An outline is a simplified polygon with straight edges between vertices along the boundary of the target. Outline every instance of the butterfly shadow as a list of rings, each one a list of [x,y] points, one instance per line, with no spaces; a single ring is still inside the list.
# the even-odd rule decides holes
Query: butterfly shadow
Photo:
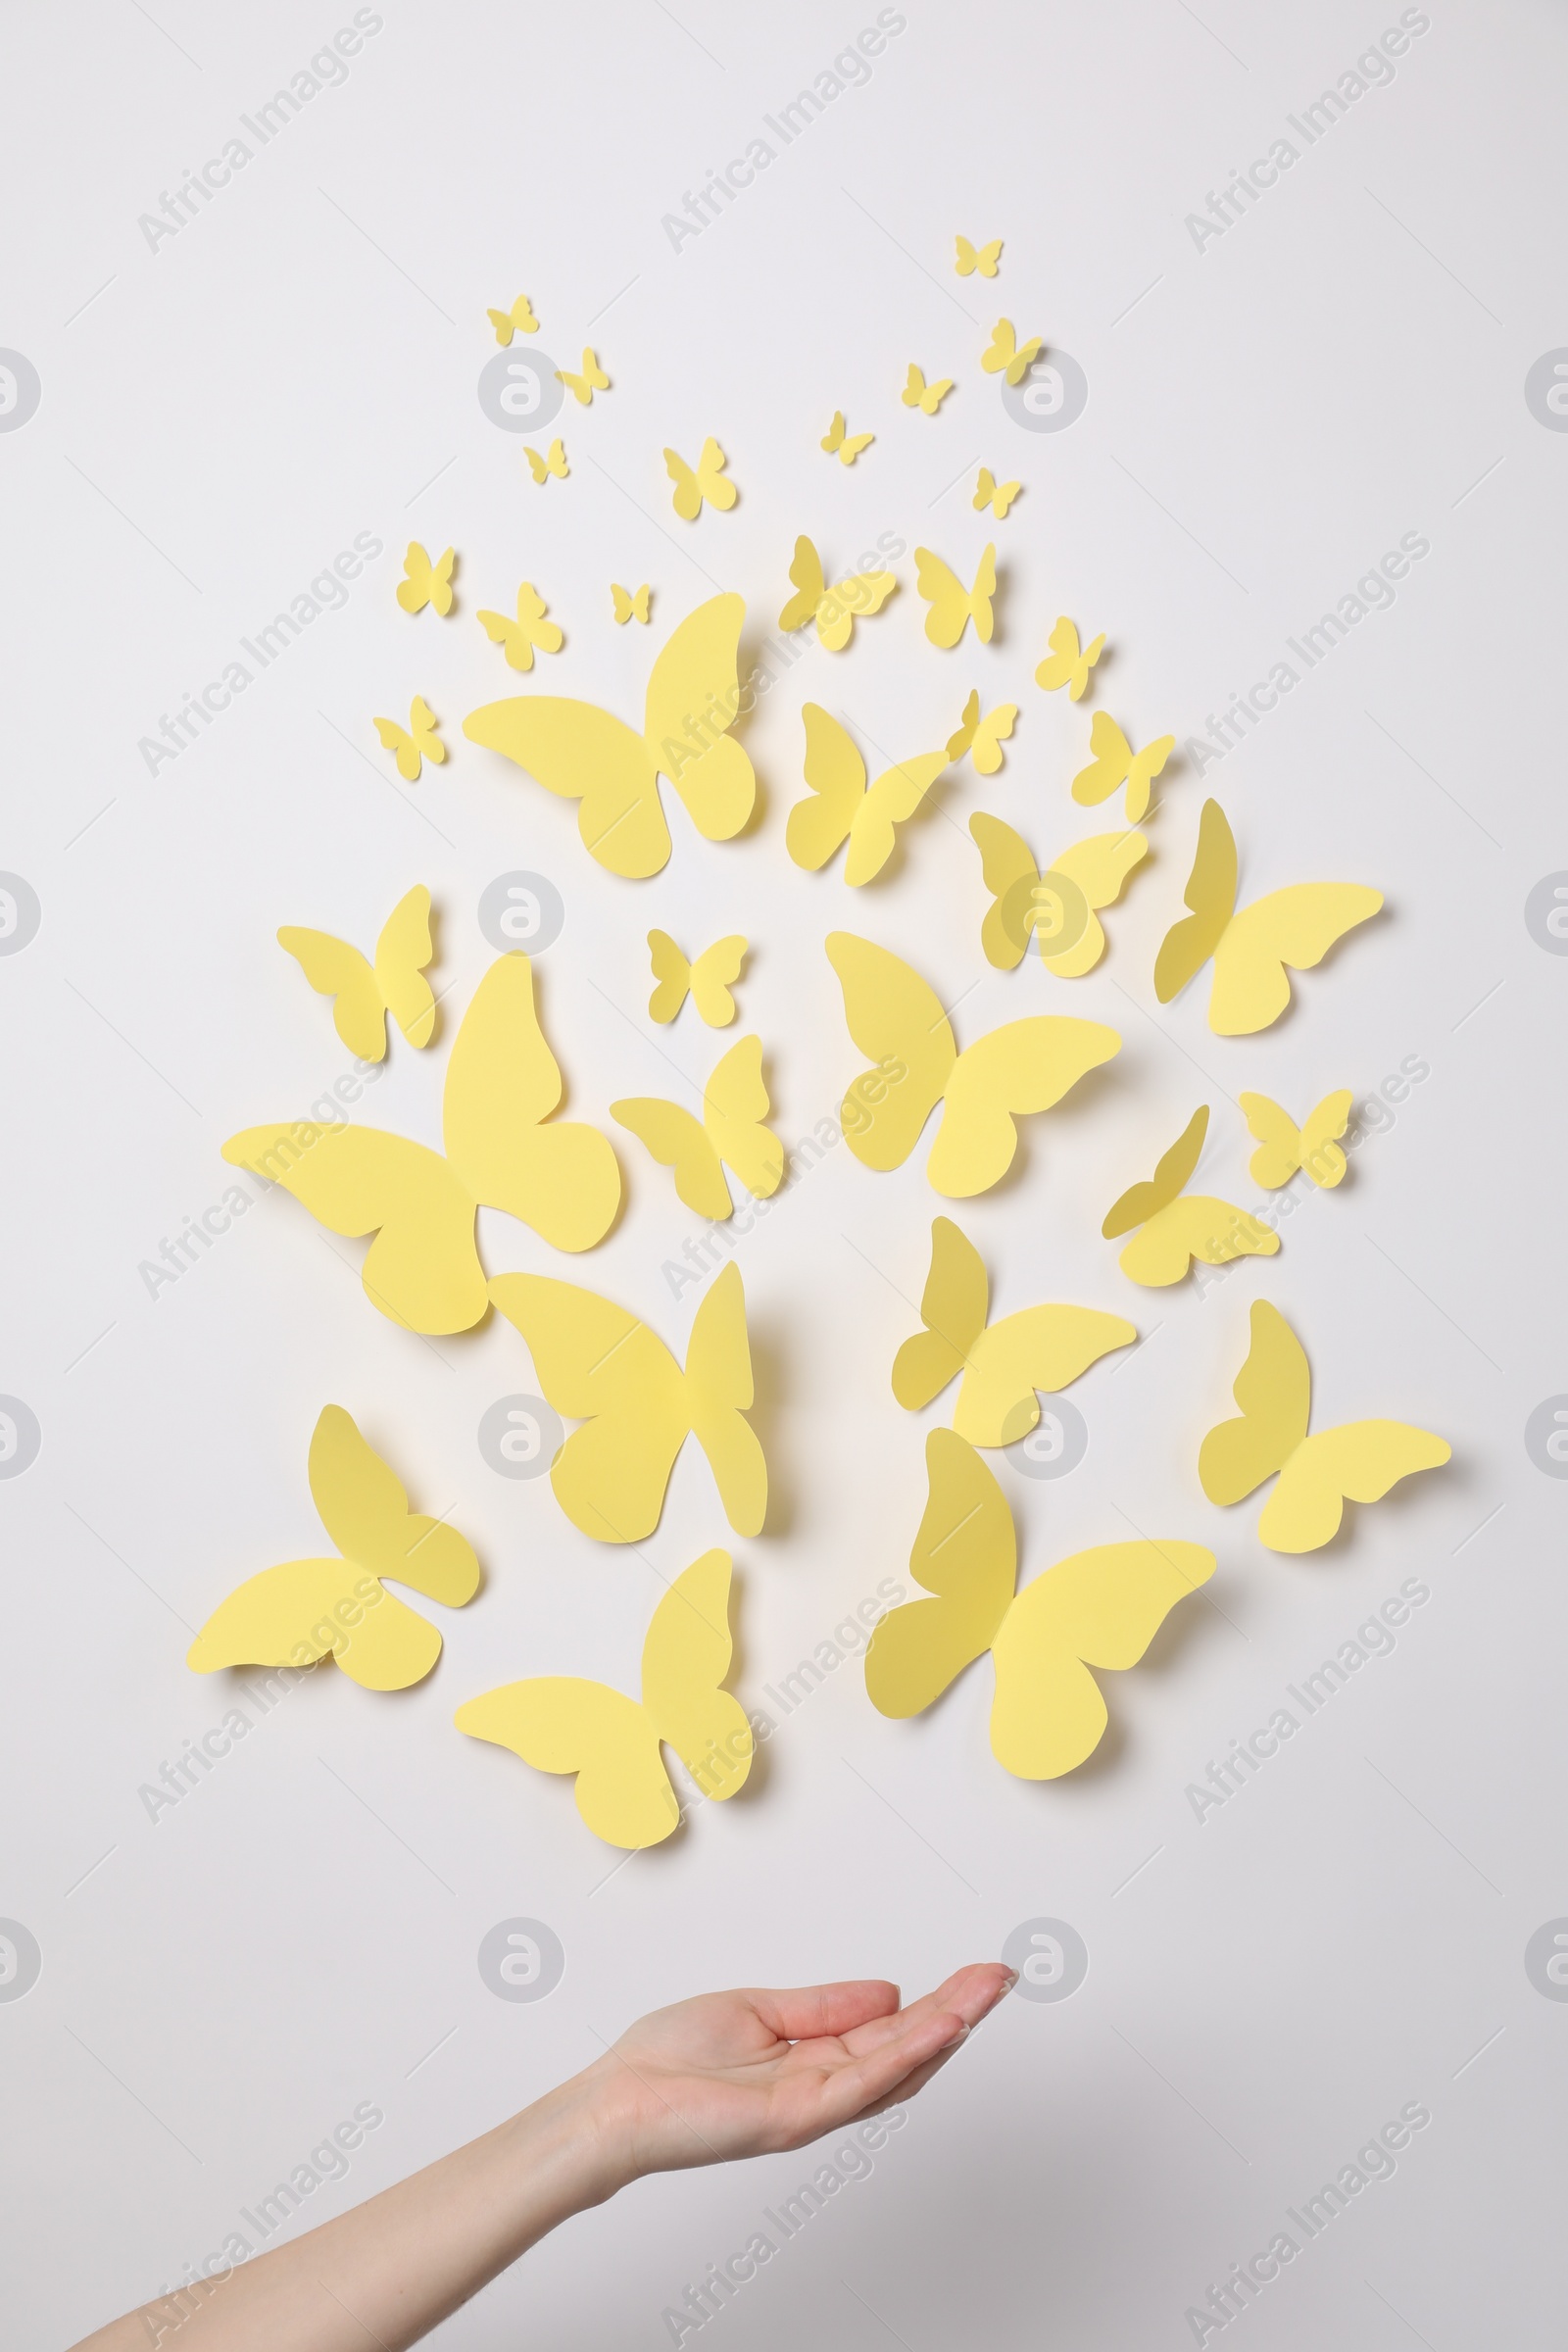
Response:
[[[1005,646],[1008,641],[1008,615],[1014,592],[1014,564],[999,557],[996,567],[996,583],[990,598],[993,623],[991,643]]]
[[[767,1500],[763,1534],[774,1539],[791,1533],[798,1518],[799,1489],[785,1458],[782,1435],[784,1409],[791,1393],[799,1394],[799,1384],[792,1384],[787,1376],[782,1327],[771,1321],[750,1321],[748,1334],[753,1367],[754,1400],[746,1415],[757,1435],[767,1465]]]

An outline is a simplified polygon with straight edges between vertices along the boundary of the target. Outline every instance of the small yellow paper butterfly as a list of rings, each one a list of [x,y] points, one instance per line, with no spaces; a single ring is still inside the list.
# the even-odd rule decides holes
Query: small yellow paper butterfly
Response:
[[[739,975],[749,945],[744,935],[729,935],[704,951],[690,963],[667,933],[655,928],[647,936],[656,987],[649,1004],[650,1017],[662,1026],[675,1020],[689,993],[700,1016],[709,1027],[727,1027],[735,1018],[736,1006],[729,988]]]
[[[785,1154],[781,1142],[764,1123],[771,1107],[761,1069],[761,1040],[755,1035],[741,1039],[718,1060],[704,1088],[701,1121],[682,1106],[659,1098],[627,1098],[611,1103],[611,1116],[638,1137],[657,1162],[673,1170],[676,1194],[687,1206],[714,1223],[732,1216],[734,1205],[724,1172],[726,1164],[756,1198],[770,1199],[782,1182]]]
[[[936,415],[943,400],[954,387],[954,379],[943,379],[928,386],[920,367],[909,363],[905,389],[901,395],[903,405],[918,409],[926,416]]]
[[[1042,871],[1020,834],[987,811],[976,811],[968,828],[982,856],[983,880],[994,899],[982,921],[981,944],[988,962],[998,969],[1015,969],[1033,941],[1047,969],[1061,979],[1083,976],[1100,963],[1107,943],[1098,912],[1118,900],[1128,876],[1149,853],[1147,837],[1133,830],[1095,836],[1072,844]]]
[[[1214,1554],[1196,1544],[1165,1540],[1113,1544],[1075,1553],[1015,1593],[1016,1537],[1008,1505],[992,1472],[955,1430],[935,1429],[926,1438],[928,1499],[909,1564],[915,1581],[933,1597],[896,1606],[876,1624],[865,1657],[866,1691],[879,1713],[901,1720],[925,1711],[967,1666],[990,1649],[997,1679],[989,1732],[994,1755],[1014,1776],[1034,1780],[1056,1778],[1083,1763],[1096,1749],[1109,1721],[1104,1699],[1090,1668],[1124,1670],[1138,1663],[1171,1609],[1213,1575]]]
[[[1259,1516],[1257,1534],[1267,1548],[1296,1555],[1321,1547],[1340,1531],[1346,1500],[1367,1503],[1381,1499],[1402,1477],[1447,1463],[1451,1447],[1437,1435],[1401,1422],[1377,1419],[1348,1423],[1308,1436],[1312,1378],[1304,1351],[1288,1322],[1270,1302],[1256,1299],[1250,1309],[1250,1348],[1232,1390],[1242,1417],[1216,1425],[1203,1440],[1199,1456],[1200,1481],[1208,1499],[1224,1506],[1243,1499],[1278,1471],[1280,1483]]]
[[[676,1578],[655,1608],[642,1654],[641,1702],[602,1683],[575,1677],[538,1677],[500,1687],[464,1704],[453,1719],[460,1731],[510,1749],[537,1770],[575,1775],[576,1809],[589,1829],[611,1845],[634,1851],[659,1843],[676,1829],[683,1815],[661,1751],[665,1743],[680,1757],[704,1797],[723,1801],[745,1784],[753,1756],[753,1732],[745,1710],[722,1687],[733,1654],[727,1616],[732,1565],[727,1553],[711,1549]]]
[[[207,1620],[187,1652],[187,1664],[201,1674],[242,1664],[305,1667],[328,1655],[363,1689],[404,1690],[428,1675],[443,1647],[439,1630],[384,1588],[388,1578],[449,1606],[464,1606],[477,1592],[480,1570],[471,1545],[449,1524],[409,1512],[407,1492],[343,1408],[329,1403],[318,1417],[310,1449],[308,1478],[318,1512],[341,1557],[299,1559],[264,1570],[237,1588]]]
[[[1053,652],[1036,667],[1035,680],[1046,691],[1055,691],[1065,686],[1072,701],[1079,701],[1089,685],[1091,672],[1101,656],[1107,640],[1103,631],[1085,649],[1081,650],[1077,627],[1071,619],[1064,615],[1058,618],[1048,640]],[[1111,785],[1094,797],[1103,799],[1115,786]]]
[[[481,610],[476,615],[491,642],[504,645],[508,665],[524,672],[532,668],[535,649],[551,655],[561,650],[564,635],[559,625],[545,618],[548,607],[529,581],[522,581],[517,589],[515,620],[497,611]]]
[[[425,548],[420,543],[411,542],[404,561],[405,577],[396,590],[396,601],[407,613],[416,614],[429,603],[440,616],[449,613],[453,603],[451,577],[455,562],[455,551],[450,545],[433,565]]]
[[[971,503],[975,512],[983,511],[989,506],[997,518],[1005,518],[1012,504],[1023,486],[1020,480],[1014,479],[1000,485],[988,467],[982,466],[979,470],[976,487]]]
[[[543,457],[530,445],[523,445],[533,481],[537,485],[543,485],[551,475],[564,479],[567,478],[569,469],[563,442],[559,437],[553,441],[547,454]]]
[[[1348,1160],[1337,1140],[1347,1129],[1352,1098],[1350,1090],[1342,1090],[1325,1097],[1307,1116],[1299,1130],[1278,1103],[1258,1094],[1243,1092],[1238,1099],[1250,1129],[1260,1146],[1249,1164],[1252,1178],[1267,1189],[1282,1189],[1298,1170],[1305,1172],[1314,1186],[1324,1190],[1336,1188],[1347,1172]]]
[[[813,796],[793,806],[786,824],[786,847],[793,861],[807,871],[818,871],[847,840],[850,845],[844,879],[851,887],[860,887],[883,869],[895,847],[895,826],[912,816],[932,785],[951,762],[947,751],[914,757],[886,770],[867,788],[865,763],[844,725],[821,707],[808,702],[802,712],[806,730],[805,778]]]
[[[1120,1049],[1121,1038],[1107,1025],[1060,1015],[1038,1015],[997,1027],[960,1053],[941,1002],[925,981],[892,953],[851,933],[829,934],[824,947],[843,987],[847,1021],[854,1043],[875,1062],[855,1081],[843,1101],[840,1124],[852,1152],[864,1165],[883,1172],[905,1164],[938,1103],[945,1105],[926,1169],[933,1189],[949,1198],[966,1198],[986,1191],[1005,1174],[1017,1151],[1016,1116],[1049,1110],[1088,1072],[1111,1058]]]
[[[590,1538],[612,1544],[642,1541],[658,1525],[669,1477],[687,1437],[695,1433],[711,1468],[729,1525],[742,1536],[760,1534],[765,1516],[767,1482],[762,1448],[745,1416],[754,1393],[740,1268],[732,1260],[718,1275],[695,1312],[684,1371],[659,1338],[637,1318],[592,1292],[545,1277],[514,1274],[495,1278],[490,1297],[525,1340],[541,1390],[558,1413],[582,1422],[557,1453],[550,1472],[552,1487],[568,1519]]]
[[[1123,782],[1127,785],[1126,811],[1129,821],[1138,822],[1148,810],[1152,780],[1161,772],[1176,740],[1173,735],[1160,736],[1136,755],[1122,729],[1104,710],[1095,712],[1091,729],[1091,763],[1074,775],[1071,794],[1082,805],[1095,805],[1108,798]]]
[[[610,1141],[591,1125],[551,1119],[564,1094],[561,1071],[539,1026],[528,956],[516,951],[497,957],[475,990],[449,1055],[442,1104],[444,1154],[379,1128],[303,1121],[253,1127],[226,1140],[223,1159],[281,1184],[328,1230],[349,1237],[374,1236],[361,1271],[366,1295],[387,1319],[417,1332],[446,1335],[470,1328],[485,1316],[489,1298],[475,1240],[476,1211],[481,1204],[520,1219],[556,1249],[579,1252],[603,1240],[620,1206],[620,1172]]]
[[[1041,1416],[1037,1392],[1055,1393],[1066,1388],[1106,1353],[1137,1341],[1137,1328],[1123,1318],[1085,1308],[1053,1304],[1026,1308],[988,1326],[989,1287],[983,1259],[961,1230],[948,1218],[933,1220],[930,1266],[920,1307],[923,1330],[899,1348],[891,1375],[895,1398],[906,1411],[922,1410],[962,1372],[952,1427],[972,1446],[994,1448],[1008,1446],[1035,1428]]]
[[[1102,1233],[1108,1240],[1141,1227],[1117,1260],[1129,1278],[1147,1287],[1165,1287],[1184,1278],[1193,1260],[1218,1266],[1243,1255],[1273,1255],[1280,1247],[1278,1235],[1233,1204],[1215,1198],[1186,1195],[1182,1190],[1197,1166],[1206,1134],[1209,1108],[1201,1105],[1175,1144],[1158,1159],[1152,1180],[1133,1185],[1115,1201],[1102,1222]]]
[[[520,294],[508,312],[489,309],[487,315],[495,331],[497,343],[502,346],[510,346],[514,330],[529,334],[538,332],[539,322],[531,309],[529,298]]]
[[[375,717],[373,723],[383,748],[394,751],[399,774],[412,783],[420,776],[422,760],[427,759],[434,764],[443,764],[448,754],[435,732],[437,721],[434,713],[422,697],[413,697],[408,730],[386,717]]]
[[[790,633],[814,619],[819,641],[825,650],[837,652],[846,649],[852,640],[856,619],[876,613],[898,586],[896,576],[887,569],[850,575],[827,588],[821,560],[810,538],[799,536],[788,576],[797,591],[779,614],[779,627]]]
[[[993,329],[992,340],[981,359],[982,368],[988,372],[1004,371],[1006,383],[1017,386],[1043,349],[1043,337],[1034,336],[1021,346],[1017,344],[1011,320],[1002,318]]]
[[[630,593],[619,582],[612,582],[613,615],[617,626],[634,619],[645,626],[650,620],[650,587],[646,582]]]
[[[954,648],[971,620],[981,643],[991,642],[994,625],[991,600],[996,587],[995,545],[989,543],[982,555],[972,589],[967,590],[943,560],[923,548],[915,548],[917,592],[930,607],[924,626],[929,641],[945,650]]]
[[[1009,704],[1000,706],[982,718],[978,690],[972,690],[965,705],[958,728],[946,745],[950,760],[959,760],[968,752],[976,773],[988,775],[998,772],[1004,764],[1002,742],[1011,736],[1019,707]]]
[[[977,272],[985,278],[994,278],[998,272],[998,266],[1004,243],[1002,239],[995,240],[978,249],[965,237],[960,234],[956,239],[956,269],[957,274],[966,277]]]
[[[318,930],[285,925],[276,934],[281,947],[296,958],[316,993],[334,998],[333,1018],[337,1033],[350,1052],[368,1062],[381,1062],[387,1050],[386,1013],[390,1011],[408,1042],[418,1049],[428,1045],[434,1032],[435,1001],[423,972],[434,955],[429,926],[430,893],[418,884],[399,901],[379,932],[372,964],[352,945]]]
[[[1292,995],[1287,969],[1312,969],[1344,935],[1378,912],[1384,903],[1380,892],[1361,885],[1320,883],[1292,886],[1270,893],[1236,912],[1237,856],[1233,834],[1221,808],[1212,799],[1203,805],[1194,863],[1183,898],[1191,913],[1171,928],[1157,955],[1153,981],[1158,1002],[1169,1003],[1212,956],[1214,967],[1208,1013],[1209,1028],[1221,1036],[1250,1035],[1271,1025],[1289,1005]]]
[[[594,392],[611,388],[611,380],[603,369],[591,347],[583,347],[581,374],[560,369],[555,371],[558,379],[565,385],[580,405],[591,405]]]
[[[663,451],[667,474],[675,485],[672,502],[676,514],[685,520],[696,519],[705,501],[717,511],[726,512],[734,507],[738,494],[736,485],[724,475],[728,460],[716,439],[710,436],[704,441],[695,471],[672,448]]]
[[[852,436],[847,436],[843,412],[835,411],[828,432],[821,440],[820,446],[825,453],[838,455],[841,464],[847,466],[853,465],[858,457],[874,442],[875,435],[869,432]]]

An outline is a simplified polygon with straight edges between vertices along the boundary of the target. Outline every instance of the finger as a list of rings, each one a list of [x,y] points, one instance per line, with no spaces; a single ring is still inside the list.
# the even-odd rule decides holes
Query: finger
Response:
[[[899,2015],[900,1987],[884,1980],[850,1981],[798,1988],[749,1990],[746,1996],[764,2025],[781,2038],[793,2041],[845,2034],[866,2026],[868,2022]]]
[[[897,2087],[928,2062],[956,2047],[970,2030],[955,2011],[935,2010],[913,2023],[880,2049],[849,2061],[824,2078],[821,2087],[822,2130],[833,2129],[879,2101],[892,2096]]]
[[[847,2048],[856,2056],[865,2055],[885,2044],[895,2033],[938,2010],[952,2010],[970,2026],[980,2022],[1016,1980],[1015,1973],[1001,1963],[972,1964],[956,1972],[939,1987],[892,2017],[878,2019],[844,2035]]]

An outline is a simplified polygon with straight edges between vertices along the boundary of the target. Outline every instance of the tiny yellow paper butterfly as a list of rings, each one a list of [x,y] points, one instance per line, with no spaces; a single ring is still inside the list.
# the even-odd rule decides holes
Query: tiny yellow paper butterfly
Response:
[[[1004,764],[1003,741],[1011,736],[1019,708],[1010,704],[1001,705],[982,718],[978,690],[972,690],[965,705],[958,728],[948,741],[947,750],[950,760],[960,760],[967,751],[977,773],[988,775],[998,772]]]
[[[1352,1096],[1350,1090],[1340,1090],[1324,1098],[1309,1113],[1299,1129],[1278,1103],[1260,1094],[1244,1092],[1237,1098],[1250,1131],[1260,1146],[1249,1164],[1253,1179],[1269,1190],[1284,1188],[1298,1170],[1306,1173],[1313,1185],[1323,1190],[1336,1188],[1347,1172],[1348,1160],[1338,1142],[1348,1126]]]
[[[529,297],[519,294],[509,311],[488,310],[487,315],[495,331],[497,343],[502,346],[510,346],[514,330],[530,334],[538,332],[539,322],[531,309]]]
[[[623,1099],[610,1104],[612,1117],[639,1138],[656,1161],[672,1169],[677,1196],[695,1213],[712,1222],[723,1222],[733,1214],[734,1204],[723,1170],[727,1164],[755,1198],[770,1199],[782,1181],[785,1160],[784,1146],[765,1123],[771,1107],[761,1068],[761,1040],[755,1035],[742,1038],[721,1056],[704,1085],[701,1119],[680,1105],[660,1098]]]
[[[865,762],[845,726],[822,707],[808,702],[801,710],[806,728],[805,778],[812,796],[793,806],[786,826],[786,846],[792,860],[806,871],[819,871],[847,840],[849,847],[844,878],[851,887],[860,887],[880,872],[896,847],[895,826],[912,816],[951,760],[947,751],[912,757],[887,769],[868,788]]]
[[[542,456],[530,445],[523,445],[533,481],[539,485],[544,484],[550,474],[563,479],[567,478],[569,470],[563,442],[559,437],[553,441],[547,454]]]
[[[779,627],[789,633],[813,620],[823,650],[842,651],[850,645],[857,617],[874,615],[897,588],[897,577],[888,569],[849,575],[828,588],[819,555],[809,537],[799,536],[789,576],[798,593],[788,601],[779,617]]]
[[[436,764],[443,763],[447,756],[445,747],[435,733],[436,716],[422,697],[416,695],[412,701],[408,730],[389,718],[377,716],[373,722],[382,747],[395,753],[399,773],[410,783],[418,779],[423,758]]]
[[[592,348],[583,347],[581,374],[560,369],[555,371],[557,376],[571,392],[580,405],[590,406],[596,389],[602,391],[610,388],[611,380],[603,369]]]
[[[652,970],[657,984],[649,1004],[650,1017],[662,1026],[675,1020],[689,993],[700,1016],[709,1027],[719,1028],[730,1025],[737,1011],[730,988],[739,975],[750,943],[741,935],[730,935],[710,947],[689,962],[669,934],[655,928],[648,935]]]
[[[927,416],[936,415],[943,400],[954,387],[954,379],[947,379],[928,385],[920,368],[909,363],[906,386],[900,397],[904,405],[918,409]]]
[[[527,580],[518,584],[515,620],[496,611],[480,610],[476,616],[492,643],[504,645],[508,665],[524,672],[532,668],[535,649],[551,655],[561,650],[564,635],[559,625],[545,618],[549,607]]]
[[[449,613],[453,603],[451,577],[455,562],[455,551],[450,545],[433,564],[421,543],[412,542],[409,547],[404,562],[405,577],[396,590],[396,601],[407,613],[416,614],[429,603],[440,616]]]
[[[1152,780],[1160,774],[1176,741],[1172,734],[1161,736],[1135,755],[1122,729],[1104,710],[1095,712],[1091,730],[1091,762],[1072,778],[1072,797],[1082,805],[1099,805],[1125,782],[1127,789],[1125,808],[1129,822],[1138,823],[1148,810]]]
[[[1071,701],[1079,701],[1090,684],[1090,674],[1102,653],[1107,638],[1103,631],[1082,650],[1075,623],[1064,614],[1058,618],[1048,640],[1053,652],[1042,660],[1035,672],[1036,683],[1047,691],[1056,691],[1065,686]]]
[[[956,271],[965,278],[977,272],[984,277],[993,278],[997,275],[1000,256],[1004,248],[1004,240],[997,239],[978,249],[962,234],[956,236]]]
[[[673,448],[663,451],[667,474],[675,485],[672,502],[676,514],[687,520],[697,519],[704,502],[723,513],[733,509],[738,495],[736,485],[724,475],[728,460],[715,438],[705,438],[695,471]]]
[[[619,582],[612,582],[612,591],[614,619],[618,626],[634,619],[645,626],[650,620],[650,587],[646,582],[630,593]]]
[[[435,1001],[423,972],[434,955],[429,926],[430,893],[423,885],[416,885],[395,906],[378,935],[372,965],[357,948],[329,934],[311,928],[284,926],[277,931],[278,943],[298,961],[315,992],[334,999],[333,1019],[337,1033],[351,1053],[370,1063],[382,1061],[387,1048],[386,1013],[390,1010],[409,1043],[418,1049],[429,1045],[434,1030]]]
[[[1020,480],[1014,479],[999,485],[990,469],[982,465],[979,471],[976,487],[971,503],[975,512],[983,511],[989,506],[997,518],[1004,518],[1023,485]]]
[[[943,649],[955,648],[971,620],[981,643],[991,642],[994,626],[991,599],[996,587],[995,545],[989,543],[983,552],[972,588],[966,590],[946,563],[924,548],[915,548],[917,593],[930,607],[924,626],[929,641]]]
[[[1134,1184],[1113,1202],[1101,1227],[1103,1237],[1111,1240],[1140,1227],[1117,1260],[1129,1278],[1147,1287],[1166,1287],[1184,1278],[1195,1259],[1210,1265],[1222,1265],[1242,1255],[1273,1255],[1280,1247],[1279,1236],[1248,1213],[1217,1198],[1187,1195],[1183,1190],[1201,1153],[1208,1121],[1208,1106],[1202,1105],[1177,1140],[1159,1158],[1152,1179]]]
[[[1022,345],[1017,344],[1011,321],[1004,317],[998,320],[993,330],[992,341],[980,359],[986,372],[1004,371],[1006,383],[1015,386],[1020,382],[1043,348],[1043,338],[1035,335]]]
[[[825,453],[838,455],[841,464],[848,466],[874,441],[875,435],[869,432],[847,436],[843,411],[835,411],[828,432],[821,440],[820,446]]]

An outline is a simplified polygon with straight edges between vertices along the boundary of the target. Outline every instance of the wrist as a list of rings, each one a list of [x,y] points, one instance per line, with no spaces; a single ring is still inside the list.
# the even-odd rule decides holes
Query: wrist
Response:
[[[625,2091],[624,2069],[609,2055],[593,2063],[512,2119],[504,2129],[515,2159],[534,2177],[541,2163],[547,2165],[560,2193],[563,2214],[602,2204],[642,2174],[636,2118]]]

